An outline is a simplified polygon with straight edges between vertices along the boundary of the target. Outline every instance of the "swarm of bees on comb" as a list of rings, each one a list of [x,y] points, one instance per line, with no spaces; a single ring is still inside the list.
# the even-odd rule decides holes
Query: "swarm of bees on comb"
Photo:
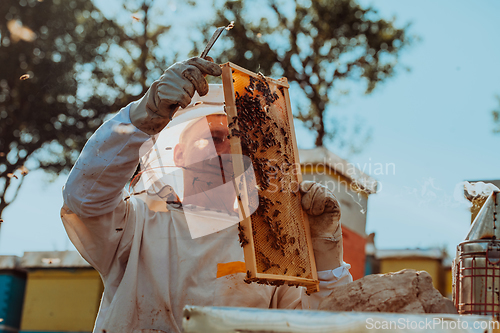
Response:
[[[246,281],[274,285],[308,286],[311,293],[317,290],[317,275],[307,229],[307,215],[302,211],[299,185],[301,180],[300,167],[296,158],[297,150],[293,137],[293,125],[288,100],[287,82],[269,79],[260,74],[251,73],[232,64],[225,64],[231,69],[223,78],[224,85],[227,85],[229,73],[232,86],[232,97],[230,101],[225,95],[229,122],[230,140],[241,148],[241,154],[250,158],[252,162],[257,184],[256,188],[247,188],[248,198],[258,198],[258,202],[248,202],[251,207],[258,207],[252,215],[239,224],[239,239],[244,251],[248,269]]]

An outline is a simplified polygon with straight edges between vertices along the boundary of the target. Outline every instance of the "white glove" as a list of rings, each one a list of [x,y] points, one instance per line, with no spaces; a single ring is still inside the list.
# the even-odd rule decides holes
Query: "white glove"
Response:
[[[343,261],[343,248],[342,233],[340,221],[340,206],[333,193],[326,186],[310,181],[303,181],[300,187],[302,194],[302,207],[308,214],[309,223],[311,234],[313,248],[317,271],[323,271],[332,270],[342,265]]]
[[[303,181],[300,187],[302,194],[302,206],[309,216],[309,222],[312,239],[322,239],[336,242],[340,240],[342,236],[342,232],[340,224],[340,216],[341,218],[340,206],[334,194],[324,185],[311,181]]]
[[[160,79],[154,82],[144,96],[138,101],[132,104],[130,111],[130,117],[131,121],[137,128],[146,133],[152,135],[159,133],[169,122],[179,107],[185,108],[190,102],[196,90],[201,97],[207,94],[209,87],[204,75],[209,75],[220,76],[222,72],[221,68],[216,63],[196,57],[185,61],[176,63],[168,68],[160,78]]]

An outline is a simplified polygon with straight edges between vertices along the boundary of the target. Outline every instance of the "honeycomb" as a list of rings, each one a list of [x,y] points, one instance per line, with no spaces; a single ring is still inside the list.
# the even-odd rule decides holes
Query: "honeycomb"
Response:
[[[227,69],[223,79],[230,136],[233,146],[241,147],[241,154],[251,159],[256,176],[257,188],[247,188],[248,198],[258,198],[258,202],[251,202],[247,204],[258,209],[247,220],[240,223],[240,240],[245,252],[245,260],[247,264],[247,281],[277,285],[285,284],[299,286],[307,286],[309,292],[317,291],[317,275],[308,230],[307,214],[302,210],[299,186],[301,178],[291,114],[289,108],[288,85],[285,80],[279,81],[267,78],[262,75],[252,73],[233,64],[229,63],[222,66]],[[244,192],[240,183],[238,192]],[[251,195],[252,191],[257,191],[258,195]]]

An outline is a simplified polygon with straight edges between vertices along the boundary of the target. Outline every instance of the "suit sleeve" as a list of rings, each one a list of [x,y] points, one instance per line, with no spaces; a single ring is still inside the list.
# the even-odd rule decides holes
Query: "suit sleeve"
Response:
[[[139,162],[141,147],[150,143],[150,136],[144,133],[131,124],[129,114],[130,105],[123,109],[111,119],[105,122],[92,136],[87,142],[69,176],[63,190],[64,206],[61,212],[62,219],[68,235],[80,254],[102,274],[106,274],[116,256],[125,256],[127,244],[131,243],[134,234],[136,220],[139,215],[144,215],[139,210],[144,208],[138,206],[136,200],[127,198],[127,193],[124,187],[133,174]]]

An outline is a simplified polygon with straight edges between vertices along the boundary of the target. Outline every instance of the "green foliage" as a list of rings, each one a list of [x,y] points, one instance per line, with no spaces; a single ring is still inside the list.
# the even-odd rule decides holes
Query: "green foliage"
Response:
[[[371,93],[378,84],[394,75],[399,52],[410,43],[412,38],[408,37],[406,31],[408,27],[396,28],[393,21],[381,19],[373,8],[363,8],[354,1],[348,0],[319,0],[311,1],[287,0],[282,2],[270,1],[265,6],[262,2],[248,1],[226,1],[223,8],[216,16],[215,26],[225,25],[228,21],[235,20],[235,26],[227,35],[233,42],[219,61],[230,61],[253,71],[260,71],[267,75],[288,77],[289,82],[297,84],[309,104],[305,106],[295,105],[294,116],[305,124],[307,128],[316,134],[315,146],[322,146],[326,139],[331,141],[341,139],[338,134],[342,128],[342,124],[328,113],[334,93],[338,93],[345,88],[341,83],[347,80],[362,81],[366,86],[366,93]]]
[[[199,54],[201,45],[197,45],[195,38],[182,38],[197,31],[196,23],[207,36],[213,32],[213,27],[203,23],[209,12],[181,11],[181,7],[188,10],[201,4],[195,1],[173,3],[177,10],[168,15],[184,16],[192,29],[176,38],[164,39],[171,31],[169,16],[164,16],[168,6],[164,1],[142,0],[122,1],[123,5],[113,18],[107,17],[88,0],[1,0],[0,5],[0,127],[0,214],[15,198],[24,178],[23,165],[32,170],[39,168],[57,175],[70,169],[87,139],[99,126],[106,115],[137,99],[184,50],[192,50],[191,55]],[[318,134],[316,144],[321,145],[325,138],[339,138],[339,121],[328,128],[326,112],[331,101],[331,91],[340,91],[337,83],[345,79],[365,79],[368,93],[380,82],[393,75],[398,52],[409,42],[404,29],[396,29],[391,22],[379,19],[373,9],[361,9],[357,4],[344,0],[331,1],[323,0],[308,2],[289,0],[282,3],[268,2],[269,7],[247,8],[244,1],[226,2],[215,25],[226,25],[229,20],[236,20],[236,27],[217,44],[226,47],[220,62],[229,60],[252,70],[286,77],[301,88],[311,105],[297,109],[296,116],[310,129]],[[264,14],[254,21],[255,14]]]
[[[77,98],[77,84],[75,66],[93,62],[96,57],[102,57],[98,49],[101,44],[113,44],[115,33],[118,29],[112,22],[105,20],[101,13],[94,8],[91,2],[84,0],[73,0],[62,3],[58,0],[49,0],[41,2],[34,0],[3,0],[0,4],[0,32],[1,36],[0,51],[0,135],[0,213],[14,199],[25,173],[15,172],[30,160],[29,169],[40,168],[54,172],[66,170],[71,166],[84,143],[89,136],[101,123],[104,115],[109,111],[101,106],[84,108],[84,101]],[[19,180],[13,182],[16,187],[9,203],[5,198],[7,190],[16,176]],[[42,146],[47,148],[42,154],[40,150]],[[98,104],[91,99],[88,103]]]
[[[149,65],[161,67],[154,58],[147,54],[148,39],[154,42],[163,29],[157,28],[152,35],[146,28],[140,38],[132,33],[128,36],[119,25],[108,19],[88,0],[2,0],[0,4],[0,57],[0,155],[0,214],[16,197],[26,173],[26,167],[31,170],[38,168],[56,174],[70,169],[87,139],[99,127],[107,113],[116,111],[145,91]],[[144,21],[136,23],[145,26]]]

